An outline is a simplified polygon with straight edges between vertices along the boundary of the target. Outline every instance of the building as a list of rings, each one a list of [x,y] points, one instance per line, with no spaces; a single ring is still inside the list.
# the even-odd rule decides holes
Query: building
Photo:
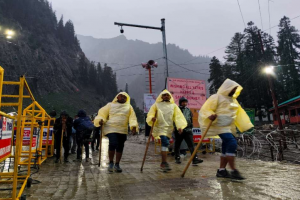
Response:
[[[284,102],[279,104],[278,107],[281,120],[283,125],[286,124],[296,124],[300,123],[300,95]],[[272,107],[269,111],[271,112],[274,120],[274,124],[277,125],[278,125],[278,120],[276,115],[275,117],[275,109],[273,108]]]

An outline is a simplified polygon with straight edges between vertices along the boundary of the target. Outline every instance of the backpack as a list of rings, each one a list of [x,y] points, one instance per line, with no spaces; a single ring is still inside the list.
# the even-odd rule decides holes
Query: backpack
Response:
[[[90,119],[86,119],[84,118],[80,120],[80,124],[82,131],[80,131],[80,134],[81,136],[85,143],[86,142],[92,142],[94,137],[93,131],[94,129],[94,125]]]

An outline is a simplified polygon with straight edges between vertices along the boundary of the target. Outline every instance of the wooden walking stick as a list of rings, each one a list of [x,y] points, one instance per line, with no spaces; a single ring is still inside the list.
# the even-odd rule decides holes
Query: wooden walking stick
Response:
[[[98,167],[100,167],[101,159],[102,145],[102,140],[103,128],[103,124],[101,127],[100,137],[99,150],[99,160]]]
[[[201,138],[196,147],[192,155],[189,160],[189,161],[186,166],[181,176],[182,177],[184,177],[185,174],[190,165],[190,164],[194,158],[197,152],[197,151],[199,148],[209,129],[213,121],[210,121],[205,131],[201,137]]]
[[[141,168],[141,173],[143,170],[143,168],[147,153],[150,142],[150,138],[151,139],[154,126],[154,125],[156,121],[154,122],[152,123],[154,124],[152,124],[148,139],[146,147],[144,156]],[[155,119],[157,116],[157,111],[155,114]]]
[[[62,127],[61,139],[60,152],[60,163],[62,163],[62,158],[61,160],[62,156],[62,152],[63,140],[63,134],[64,130]]]

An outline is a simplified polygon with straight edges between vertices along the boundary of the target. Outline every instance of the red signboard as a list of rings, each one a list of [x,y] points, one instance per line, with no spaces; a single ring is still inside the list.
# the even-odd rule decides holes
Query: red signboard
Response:
[[[13,124],[13,120],[2,116],[0,116],[0,162],[1,162],[11,155],[11,146],[12,138]]]
[[[205,81],[201,80],[182,79],[176,78],[168,78],[168,90],[171,92],[174,99],[177,105],[180,98],[184,96],[189,101],[188,106],[190,108],[200,109],[206,100],[206,92]]]

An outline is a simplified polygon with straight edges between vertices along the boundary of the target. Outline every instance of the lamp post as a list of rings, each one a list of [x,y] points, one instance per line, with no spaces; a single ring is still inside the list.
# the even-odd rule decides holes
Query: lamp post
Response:
[[[169,76],[168,63],[167,49],[166,38],[166,33],[165,22],[165,18],[161,19],[161,27],[156,27],[141,25],[131,24],[115,22],[114,25],[116,25],[121,26],[120,33],[124,33],[123,25],[124,26],[140,28],[150,29],[159,30],[162,32],[163,49],[164,59],[165,59],[166,71],[165,88],[167,87],[167,77]]]
[[[274,74],[274,66],[268,66],[264,68],[264,71],[267,75],[268,80],[273,102],[274,109],[275,111],[275,115],[277,118],[279,129],[282,135],[283,139],[283,143],[285,150],[287,147],[286,141],[284,137],[283,127],[279,112],[278,108],[278,104],[275,93],[274,88],[273,82],[271,78],[271,75]]]

